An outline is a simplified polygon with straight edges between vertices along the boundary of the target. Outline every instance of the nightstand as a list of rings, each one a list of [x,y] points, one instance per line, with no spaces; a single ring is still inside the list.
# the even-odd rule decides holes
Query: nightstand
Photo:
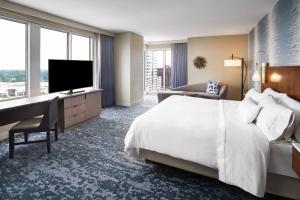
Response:
[[[294,170],[298,176],[299,178],[300,176],[300,143],[293,143],[292,152],[292,165]]]

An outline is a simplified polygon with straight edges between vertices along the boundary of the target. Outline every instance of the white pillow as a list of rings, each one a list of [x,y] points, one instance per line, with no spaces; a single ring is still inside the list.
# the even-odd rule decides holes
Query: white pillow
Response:
[[[294,125],[294,121],[295,117],[293,111],[279,104],[274,100],[272,96],[266,96],[265,98],[261,100],[259,104],[263,107],[262,108],[256,120],[256,124],[262,131],[271,143],[271,141],[272,141],[284,139],[289,139],[291,136],[293,132]]]
[[[291,98],[286,95],[282,97],[281,96],[279,103],[285,106],[293,111],[295,115],[295,127],[294,136],[300,143],[300,102],[297,101]]]
[[[266,96],[268,95],[266,94],[260,93],[258,92],[253,88],[251,89],[246,93],[245,98],[250,98],[256,102],[257,103]]]
[[[239,112],[242,117],[243,121],[244,121],[249,124],[253,122],[257,117],[262,107],[258,105],[249,97],[250,98],[245,98],[239,105]]]
[[[268,88],[264,90],[263,93],[264,94],[267,96],[270,95],[277,101],[281,100],[279,99],[281,98],[288,95],[284,94],[286,93],[281,93],[277,92],[270,88]]]

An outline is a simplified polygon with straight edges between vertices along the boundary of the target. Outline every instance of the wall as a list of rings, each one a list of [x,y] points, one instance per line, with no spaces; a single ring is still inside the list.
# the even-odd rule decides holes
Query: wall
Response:
[[[163,44],[149,44],[147,45],[147,49],[166,49],[171,48],[171,43],[165,43]]]
[[[143,37],[134,33],[127,32],[125,33],[120,33],[115,35],[114,44],[114,55],[116,87],[116,104],[120,106],[130,106],[135,103],[143,99],[143,52],[144,46]]]
[[[115,74],[116,96],[116,104],[119,105],[130,104],[130,33],[119,33],[121,34],[116,34],[114,38],[114,54]]]
[[[251,78],[254,72],[255,67],[255,63],[268,62],[270,63],[270,66],[291,66],[300,65],[300,0],[280,0],[265,17],[253,28],[249,34],[249,58],[250,70],[249,77]],[[249,79],[249,84],[252,88],[255,84]]]
[[[143,37],[139,35],[132,33],[131,36],[131,77],[130,81],[131,89],[131,104],[137,103],[138,102],[143,99],[144,73],[144,45]]]
[[[235,35],[231,36],[226,36],[204,37],[188,38],[188,84],[203,82],[207,82],[209,80],[218,80],[221,82],[228,84],[228,99],[238,100],[240,97],[240,89],[241,85],[240,82],[241,72],[239,67],[224,67],[224,59],[228,59],[232,53],[237,56],[243,57],[247,60],[248,48],[247,50],[248,42],[247,43],[248,38],[247,35]],[[200,70],[195,68],[193,64],[193,59],[198,56],[202,56],[206,58],[207,62],[206,68]]]

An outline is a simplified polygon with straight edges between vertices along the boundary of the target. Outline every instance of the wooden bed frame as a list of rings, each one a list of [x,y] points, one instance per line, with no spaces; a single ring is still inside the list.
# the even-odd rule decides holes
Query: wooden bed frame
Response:
[[[291,97],[299,101],[300,101],[300,89],[298,88],[300,84],[300,66],[298,67],[268,67],[266,73],[266,83],[261,85],[263,89],[264,89],[269,87],[279,92],[286,93]],[[198,164],[180,159],[156,152],[144,149],[139,149],[139,155],[147,161],[164,164],[170,166],[181,169],[198,174],[213,178],[218,179],[218,170],[214,169]],[[268,173],[267,184],[267,193],[294,199],[300,199],[300,179],[271,173]],[[270,77],[275,73],[281,77],[280,82],[271,82]]]
[[[300,90],[299,85],[300,87],[300,66],[288,66],[284,67],[267,67],[266,72],[266,83],[262,84],[262,89],[271,88],[276,91],[279,92],[288,94],[290,97],[300,101]],[[275,74],[280,80],[273,80],[272,82],[272,78]]]

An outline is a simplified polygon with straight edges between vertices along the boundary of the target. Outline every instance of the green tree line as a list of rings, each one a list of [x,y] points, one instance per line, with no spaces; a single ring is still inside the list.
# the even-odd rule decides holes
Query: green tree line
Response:
[[[25,82],[26,80],[26,75],[25,70],[0,70],[0,82]],[[46,70],[42,70],[40,74],[40,80],[44,82],[44,81],[48,81],[48,71]]]

